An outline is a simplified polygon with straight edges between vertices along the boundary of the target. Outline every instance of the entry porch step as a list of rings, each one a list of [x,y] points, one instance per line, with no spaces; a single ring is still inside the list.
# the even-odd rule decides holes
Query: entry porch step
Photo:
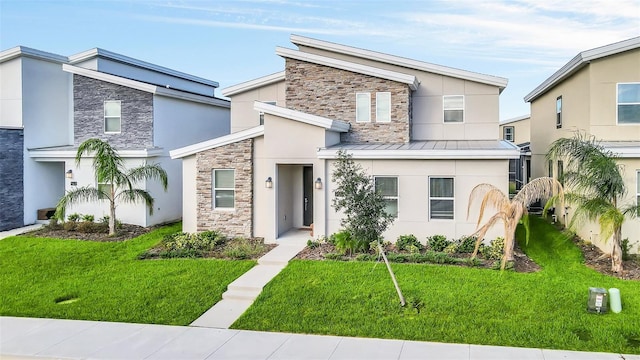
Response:
[[[287,244],[281,244],[262,257],[258,260],[258,264],[262,265],[279,266],[283,267],[294,257],[301,251],[306,247],[306,241],[305,243]]]

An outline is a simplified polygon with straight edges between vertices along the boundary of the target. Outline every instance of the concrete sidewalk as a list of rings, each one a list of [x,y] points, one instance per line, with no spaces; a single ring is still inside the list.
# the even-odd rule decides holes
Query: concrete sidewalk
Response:
[[[0,317],[0,359],[49,359],[53,358],[80,359],[247,359],[255,360],[298,359],[398,359],[402,360],[425,359],[476,360],[480,359],[593,360],[599,359],[606,360],[640,360],[640,355],[628,355],[490,346],[455,344],[394,340],[261,332],[238,330],[157,325],[68,320]]]
[[[25,233],[31,231],[36,230],[41,228],[45,224],[38,223],[34,224],[23,227],[5,231],[0,231],[0,239]]]

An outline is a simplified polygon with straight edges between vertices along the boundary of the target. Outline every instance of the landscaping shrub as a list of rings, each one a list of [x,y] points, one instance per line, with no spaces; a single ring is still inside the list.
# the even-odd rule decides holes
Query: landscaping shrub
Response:
[[[178,233],[167,235],[163,238],[161,256],[164,257],[192,257],[201,255],[206,252],[214,250],[215,247],[222,244],[227,240],[219,232],[213,231],[206,231],[198,234]]]
[[[83,221],[76,224],[76,231],[84,233],[96,233],[101,231],[101,227],[97,224],[93,222],[89,221]],[[109,229],[104,229],[107,230]]]
[[[403,235],[399,236],[396,242],[396,246],[398,250],[405,250],[410,251],[410,247],[414,246],[413,247],[419,249],[417,250],[422,250],[423,246],[418,240],[415,235],[409,234],[411,235]]]
[[[504,238],[498,237],[490,242],[490,246],[486,246],[482,248],[482,254],[485,259],[498,260],[502,258],[504,251]]]
[[[434,235],[428,238],[428,244],[430,249],[437,252],[441,252],[452,242],[448,240],[447,240],[446,236],[442,235]]]
[[[318,240],[314,240],[310,239],[307,242],[307,247],[310,249],[314,249],[320,246],[321,244],[322,243]]]
[[[63,224],[62,226],[65,231],[75,231],[77,227],[77,222],[75,221],[68,221],[64,223]]]
[[[67,221],[72,222],[78,222],[80,220],[81,216],[81,215],[77,213],[72,213],[74,214],[70,214],[67,218]]]
[[[95,217],[93,216],[95,215],[88,214],[84,214],[86,215],[82,215],[81,218],[83,222],[94,222]]]
[[[369,242],[356,239],[350,232],[346,230],[342,230],[334,235],[335,246],[337,251],[343,254],[343,255],[347,253],[351,254],[355,252],[361,251],[363,252],[369,250]]]
[[[324,254],[324,258],[330,260],[344,260],[344,258],[343,254],[335,253],[326,253],[328,254]]]
[[[476,237],[471,237],[463,236],[463,237],[459,239],[457,252],[460,253],[473,253],[477,239]]]
[[[447,254],[451,254],[458,253],[459,251],[459,245],[455,243],[451,243],[444,248],[443,252]]]
[[[631,259],[630,255],[631,245],[630,247],[628,238],[626,238],[621,241],[622,259],[622,260],[626,261]]]
[[[223,252],[224,255],[232,259],[240,260],[253,258],[264,251],[265,246],[263,243],[243,238],[237,238],[232,242],[228,243]]]

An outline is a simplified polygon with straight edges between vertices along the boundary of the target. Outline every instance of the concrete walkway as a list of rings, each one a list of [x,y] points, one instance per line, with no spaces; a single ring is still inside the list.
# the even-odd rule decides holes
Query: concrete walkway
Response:
[[[15,229],[0,232],[0,239],[21,234],[41,228],[45,224],[35,223],[37,224],[30,225],[23,227]]]
[[[227,290],[222,296],[222,300],[217,303],[192,323],[191,326],[213,328],[228,329],[250,306],[261,292],[264,286],[276,276],[286,266],[288,262],[306,247],[306,242],[310,237],[308,230],[292,230],[277,239],[278,246],[266,254],[258,260],[258,265],[253,268],[228,285]]]
[[[496,360],[506,359],[531,360],[640,360],[640,355],[629,355],[491,346],[452,344],[412,341],[262,332],[222,329],[69,320],[0,317],[0,359],[50,359],[54,358],[75,359],[247,359],[255,360],[298,359],[336,360],[341,359],[397,359],[402,360],[425,359],[469,360],[489,359]]]

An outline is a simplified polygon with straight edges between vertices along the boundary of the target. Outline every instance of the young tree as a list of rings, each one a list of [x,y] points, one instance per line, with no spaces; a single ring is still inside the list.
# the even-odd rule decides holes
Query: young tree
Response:
[[[621,229],[626,217],[636,217],[640,210],[640,206],[632,203],[620,204],[627,191],[622,175],[621,169],[617,162],[617,155],[604,148],[593,136],[577,133],[571,138],[562,138],[553,142],[547,154],[547,159],[554,160],[560,159],[564,160],[565,168],[563,179],[566,186],[570,191],[566,194],[567,202],[575,206],[575,213],[568,226],[572,228],[585,220],[598,221],[601,229],[601,234],[607,241],[612,235],[612,271],[619,272],[623,271],[621,244],[622,235]]]
[[[547,176],[535,179],[523,186],[521,190],[511,199],[503,192],[493,185],[484,183],[474,187],[470,195],[468,207],[468,215],[473,202],[477,198],[482,198],[477,225],[479,227],[487,206],[491,206],[498,211],[486,221],[487,222],[472,235],[477,237],[476,245],[472,257],[476,256],[481,242],[489,229],[501,220],[504,225],[505,241],[504,252],[501,263],[501,270],[505,268],[507,261],[512,261],[516,227],[523,218],[528,241],[529,230],[528,226],[527,207],[540,200],[548,200],[545,210],[552,203],[558,203],[562,205],[564,196],[562,185],[556,180]]]
[[[167,175],[159,164],[145,165],[130,169],[125,169],[123,160],[108,142],[94,138],[86,140],[79,145],[75,159],[77,166],[84,154],[93,155],[93,165],[95,176],[99,183],[110,185],[102,188],[88,186],[69,191],[58,202],[55,215],[59,219],[64,219],[67,207],[79,202],[90,202],[106,199],[110,204],[109,235],[115,234],[116,214],[116,202],[133,203],[140,201],[144,201],[151,215],[153,211],[154,198],[147,191],[133,187],[136,182],[148,179],[159,180],[166,192],[168,184]]]
[[[341,225],[349,232],[356,242],[356,250],[368,250],[371,242],[376,241],[378,249],[385,262],[399,297],[401,305],[405,306],[406,302],[381,245],[382,234],[393,221],[394,217],[386,212],[386,204],[382,195],[375,190],[375,184],[372,178],[365,173],[361,166],[353,161],[352,156],[343,151],[339,151],[336,166],[332,174],[332,179],[337,186],[334,192],[333,207],[338,211],[343,211],[344,216],[341,220]]]

